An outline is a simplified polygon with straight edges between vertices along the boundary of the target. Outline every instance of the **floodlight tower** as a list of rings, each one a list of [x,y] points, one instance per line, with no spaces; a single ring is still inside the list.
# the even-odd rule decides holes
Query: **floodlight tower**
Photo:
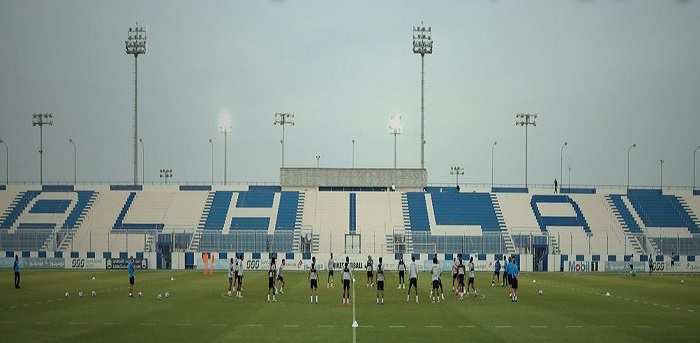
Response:
[[[431,27],[425,27],[421,21],[421,25],[413,27],[413,52],[421,55],[421,169],[425,169],[425,162],[424,158],[425,146],[426,141],[424,127],[425,127],[424,106],[424,58],[426,54],[432,54],[433,46]]]
[[[40,184],[44,185],[43,184],[43,126],[45,125],[52,126],[53,122],[52,117],[53,117],[52,113],[36,113],[32,115],[32,126],[39,126],[40,130],[40,148],[39,152],[40,156]]]
[[[518,113],[516,116],[516,126],[525,126],[526,135],[525,136],[526,143],[525,146],[525,186],[527,189],[528,185],[527,179],[528,175],[527,169],[528,165],[528,126],[533,125],[531,126],[536,126],[536,120],[538,115],[537,113],[531,114],[522,113]]]
[[[401,125],[401,116],[400,114],[396,114],[392,116],[390,120],[389,131],[390,134],[394,135],[394,169],[398,168],[397,167],[397,135],[400,135],[402,130]]]
[[[129,28],[127,40],[125,42],[126,53],[129,54],[134,55],[135,60],[134,69],[134,124],[133,147],[133,162],[134,166],[133,175],[135,186],[138,182],[138,127],[137,104],[137,87],[138,65],[138,55],[146,53],[146,28],[138,26],[138,22],[136,22],[136,26]]]
[[[213,187],[214,181],[214,153],[213,142],[211,138],[210,137],[209,141],[211,148],[211,184]]]
[[[282,138],[280,142],[282,147],[282,163],[281,165],[284,169],[284,136],[285,138],[284,131],[284,126],[288,124],[295,125],[294,120],[294,113],[281,113],[277,112],[279,113],[275,113],[275,120],[273,126],[279,124],[282,128]]]
[[[4,140],[0,139],[0,143],[4,144],[5,145],[6,153],[6,181],[5,185],[8,186],[9,186],[9,149],[7,144]]]
[[[630,151],[634,148],[636,147],[636,143],[634,143],[628,148],[627,155],[627,190],[629,190],[630,184]]]
[[[69,143],[72,144],[73,148],[74,156],[74,186],[77,185],[77,151],[75,143],[73,139],[71,138],[69,138]]]
[[[564,147],[568,145],[568,142],[564,142],[560,150],[560,173],[559,184],[562,185],[563,185],[563,151]],[[561,191],[561,186],[559,186],[560,188]]]
[[[696,173],[696,154],[697,152],[700,148],[700,146],[696,147],[698,148],[695,148],[693,156],[693,187],[692,189],[694,192],[696,185],[695,177]],[[1,139],[0,142],[2,142]]]
[[[165,179],[165,185],[167,185],[168,179],[168,178],[172,178],[173,174],[172,169],[161,169],[160,172],[160,177]]]
[[[224,134],[225,139],[224,150],[224,185],[228,184],[227,183],[227,134],[232,132],[232,128],[230,124],[227,124],[225,125],[220,126],[220,132]]]
[[[660,159],[660,187],[662,193],[663,191],[663,165],[665,161],[662,159]]]
[[[450,167],[450,174],[456,176],[456,186],[459,187],[459,185],[458,181],[459,175],[464,175],[464,169],[461,167],[458,166],[454,167]]]
[[[145,146],[143,141],[141,137],[137,140],[141,143],[142,151],[142,185],[145,185]]]
[[[497,144],[497,141],[494,141],[492,145],[491,158],[491,186],[493,192],[494,180],[494,150]]]

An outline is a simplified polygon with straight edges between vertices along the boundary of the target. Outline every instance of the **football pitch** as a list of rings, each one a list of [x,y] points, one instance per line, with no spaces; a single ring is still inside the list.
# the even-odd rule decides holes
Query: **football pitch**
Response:
[[[204,277],[201,271],[137,271],[135,293],[142,292],[144,297],[128,298],[128,280],[126,271],[68,271],[22,270],[21,290],[13,289],[11,272],[4,273],[6,281],[0,295],[0,336],[6,342],[170,342],[269,341],[292,342],[352,342],[353,307],[342,306],[342,284],[336,271],[335,288],[327,289],[325,272],[321,275],[318,305],[310,303],[307,275],[301,272],[286,271],[284,294],[278,294],[276,303],[266,302],[267,278],[265,273],[248,271],[244,275],[244,299],[227,296],[227,274],[222,271]],[[446,299],[434,304],[429,299],[429,274],[421,273],[419,277],[419,304],[411,294],[410,302],[406,302],[406,290],[397,290],[397,274],[388,272],[385,305],[375,305],[376,289],[366,287],[366,274],[358,270],[355,283],[356,333],[358,342],[433,341],[551,341],[584,342],[697,341],[700,329],[697,323],[700,310],[700,275],[664,274],[630,276],[625,274],[526,273],[520,276],[519,302],[511,303],[505,288],[491,286],[491,273],[476,273],[477,296],[460,301],[451,290],[451,276],[443,274]],[[170,298],[158,300],[157,295],[170,293]]]

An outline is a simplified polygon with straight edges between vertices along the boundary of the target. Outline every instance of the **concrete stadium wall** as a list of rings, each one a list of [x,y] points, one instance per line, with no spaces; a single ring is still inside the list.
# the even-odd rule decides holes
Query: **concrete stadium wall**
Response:
[[[280,183],[282,187],[317,187],[321,186],[340,187],[390,187],[392,184],[399,188],[422,189],[427,186],[427,171],[424,169],[389,169],[367,168],[282,168],[280,171]]]

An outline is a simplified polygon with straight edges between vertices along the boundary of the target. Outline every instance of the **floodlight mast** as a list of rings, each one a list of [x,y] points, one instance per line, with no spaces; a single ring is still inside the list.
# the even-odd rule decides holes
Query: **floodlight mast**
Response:
[[[281,165],[283,169],[285,164],[284,161],[284,152],[285,154],[284,145],[284,141],[285,134],[284,136],[285,129],[284,131],[284,126],[288,124],[295,125],[294,120],[295,115],[292,113],[283,113],[277,112],[279,113],[275,113],[275,121],[273,125],[279,124],[282,128],[282,138],[280,142],[282,150],[282,155],[281,157],[282,161]]]
[[[396,114],[391,117],[389,128],[389,133],[393,135],[394,135],[394,169],[398,168],[397,167],[397,135],[400,135],[402,130],[401,125],[401,116],[400,114]]]
[[[52,116],[53,117],[52,113],[36,113],[32,115],[32,126],[39,126],[40,130],[40,148],[39,152],[40,156],[40,184],[43,185],[43,126],[45,125],[52,126],[53,122]]]
[[[464,170],[463,168],[458,166],[453,166],[455,167],[450,167],[450,174],[456,176],[456,187],[459,187],[459,183],[458,181],[459,175],[464,175]]]
[[[630,186],[630,151],[633,150],[631,149],[636,147],[636,143],[634,143],[628,148],[627,155],[627,190],[629,190]]]
[[[230,125],[223,125],[221,126],[220,127],[220,132],[224,134],[225,141],[224,148],[224,185],[228,184],[227,183],[227,133],[231,133],[232,129]]]
[[[6,153],[6,181],[5,185],[8,186],[9,186],[9,149],[7,144],[4,140],[0,139],[0,143],[4,144],[5,145]]]
[[[526,135],[525,136],[525,188],[529,187],[528,186],[528,130],[528,126],[533,125],[531,126],[536,126],[536,121],[538,114],[536,113],[532,114],[520,113],[516,113],[516,126],[525,126]]]
[[[73,181],[74,186],[77,185],[77,151],[75,143],[73,139],[71,138],[69,138],[69,143],[72,144],[73,148],[74,156],[74,183]]]
[[[425,169],[425,161],[424,157],[426,140],[425,138],[424,94],[424,59],[426,54],[432,54],[433,46],[431,27],[425,27],[421,21],[421,25],[413,27],[413,52],[421,55],[421,169]]]
[[[492,145],[491,154],[491,186],[493,192],[494,182],[494,150],[497,144],[497,141],[494,141]]]
[[[568,145],[568,142],[564,142],[560,150],[560,175],[559,182],[560,186],[559,187],[561,191],[561,185],[563,185],[563,151],[564,147]]]
[[[125,42],[126,53],[129,54],[134,55],[135,60],[134,67],[134,124],[133,147],[133,160],[134,168],[133,172],[134,184],[138,184],[138,126],[137,103],[137,93],[138,59],[138,55],[146,53],[146,28],[138,26],[138,22],[136,22],[136,26],[129,28],[127,40]]]
[[[160,172],[160,177],[165,179],[165,185],[167,185],[168,179],[168,178],[172,178],[173,174],[173,173],[172,169],[161,169]]]

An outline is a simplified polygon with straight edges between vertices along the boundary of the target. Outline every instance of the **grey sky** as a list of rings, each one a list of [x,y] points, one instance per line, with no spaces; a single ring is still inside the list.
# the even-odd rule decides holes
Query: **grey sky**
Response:
[[[538,126],[529,128],[529,183],[551,183],[559,174],[559,152],[564,140],[564,181],[570,162],[572,184],[626,184],[627,147],[638,143],[631,155],[632,185],[659,185],[659,159],[664,158],[664,185],[692,185],[693,151],[700,143],[700,5],[695,1],[132,1],[0,1],[0,136],[10,147],[10,181],[38,181],[39,129],[31,125],[32,112],[54,112],[54,126],[44,128],[45,181],[71,181],[73,169],[71,137],[77,142],[79,181],[132,181],[133,57],[123,51],[127,30],[137,22],[148,27],[148,52],[139,58],[139,134],[146,146],[146,181],[157,181],[160,168],[173,168],[173,181],[208,182],[211,177],[210,137],[214,142],[215,182],[223,180],[223,135],[218,132],[218,114],[225,110],[232,114],[233,130],[228,139],[229,181],[278,182],[281,128],[273,125],[275,111],[296,112],[296,126],[286,127],[286,166],[315,166],[319,154],[321,167],[351,167],[353,138],[355,139],[355,167],[393,167],[393,137],[387,131],[393,113],[403,114],[403,134],[398,137],[398,167],[416,168],[420,163],[420,56],[412,53],[412,27],[422,21],[433,29],[434,53],[426,57],[426,164],[430,183],[453,182],[449,166],[463,166],[466,173],[459,181],[490,183],[491,142],[499,141],[495,151],[495,183],[523,184],[525,129],[515,126],[516,112],[539,112]],[[4,146],[0,146],[0,179],[4,180]]]

